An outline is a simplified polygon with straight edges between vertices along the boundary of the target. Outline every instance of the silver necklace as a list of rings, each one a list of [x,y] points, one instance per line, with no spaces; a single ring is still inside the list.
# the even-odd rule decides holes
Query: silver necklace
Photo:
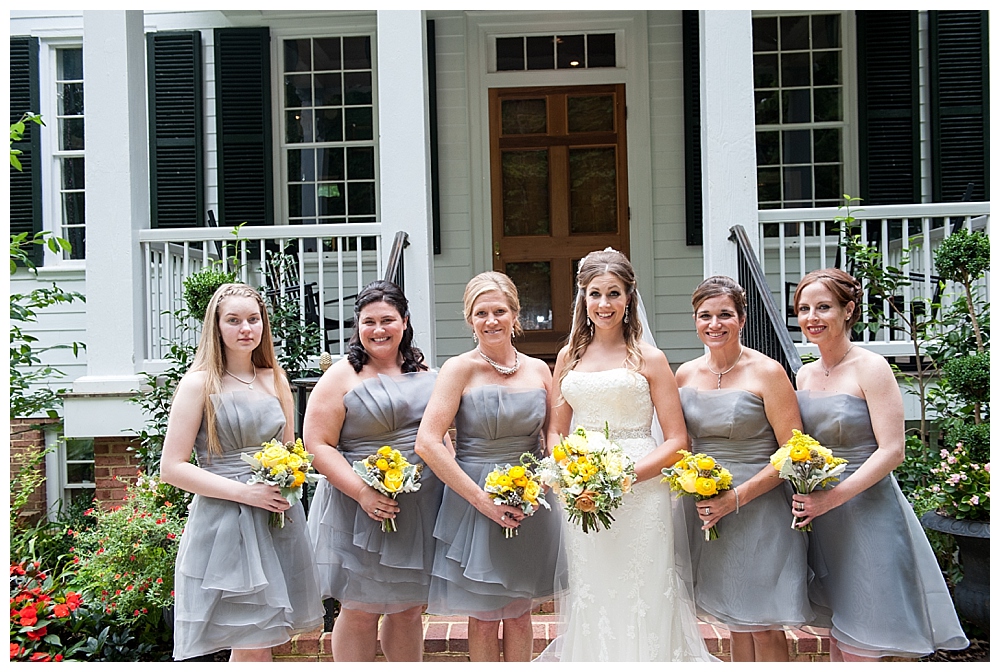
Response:
[[[240,378],[226,369],[226,373],[238,381],[248,386],[249,391],[254,389],[252,384],[256,379],[257,376],[256,369],[252,362],[251,362],[253,369],[253,376],[250,381],[246,381]]]
[[[515,363],[511,366],[504,366],[493,360],[488,356],[477,346],[477,350],[482,358],[488,363],[500,374],[506,376],[512,375],[519,369],[520,363],[518,351],[515,348]]]
[[[718,377],[717,389],[721,389],[721,384],[722,376],[729,372],[733,370],[740,360],[742,356],[743,352],[743,346],[741,345],[739,354],[734,364],[724,371],[720,372],[713,370],[708,362],[705,363],[710,372]]]
[[[822,360],[820,360],[820,364],[824,371],[826,377],[829,377],[832,370],[838,366],[841,362],[845,360],[847,356],[851,351],[855,347],[852,344],[845,353],[837,363],[827,369],[822,365]]]

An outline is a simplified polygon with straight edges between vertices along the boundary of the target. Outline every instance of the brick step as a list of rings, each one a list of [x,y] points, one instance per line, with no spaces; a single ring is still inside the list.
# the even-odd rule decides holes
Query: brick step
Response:
[[[468,661],[468,622],[466,618],[424,615],[424,661]],[[274,661],[319,662],[333,662],[329,633],[319,630],[294,636],[290,642],[272,649]],[[795,662],[829,661],[829,636],[828,629],[805,627],[786,631],[789,659]],[[725,661],[730,661],[730,637],[727,628],[700,621],[699,626],[709,652]],[[557,622],[555,614],[534,614],[532,618],[534,633],[533,654],[538,654],[549,644],[556,633]],[[377,661],[384,661],[380,646]]]

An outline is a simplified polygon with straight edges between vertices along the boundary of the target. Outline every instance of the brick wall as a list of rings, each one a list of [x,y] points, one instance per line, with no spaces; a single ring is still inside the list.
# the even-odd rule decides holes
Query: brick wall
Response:
[[[10,419],[10,468],[12,476],[17,471],[19,463],[17,458],[30,448],[34,447],[43,450],[45,446],[44,430],[46,425],[55,424],[58,420],[44,419]],[[44,483],[32,493],[27,503],[22,509],[19,515],[30,522],[35,522],[45,513],[47,506]],[[44,461],[38,467],[45,476],[45,466]]]

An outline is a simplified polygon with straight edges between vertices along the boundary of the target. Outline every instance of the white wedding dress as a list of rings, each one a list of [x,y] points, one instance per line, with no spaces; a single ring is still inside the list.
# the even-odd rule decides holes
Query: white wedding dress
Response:
[[[541,656],[540,660],[622,662],[717,660],[707,652],[698,627],[689,587],[682,578],[687,562],[685,544],[679,564],[675,559],[674,530],[670,488],[655,477],[636,485],[615,511],[611,528],[584,534],[578,525],[565,523],[564,537],[569,568],[569,595],[560,601],[560,635]],[[654,413],[647,379],[633,371],[620,368],[597,372],[569,371],[561,385],[563,397],[573,410],[572,430],[581,425],[588,430],[603,430],[605,421],[609,422],[610,436],[635,462],[658,446],[650,431]]]

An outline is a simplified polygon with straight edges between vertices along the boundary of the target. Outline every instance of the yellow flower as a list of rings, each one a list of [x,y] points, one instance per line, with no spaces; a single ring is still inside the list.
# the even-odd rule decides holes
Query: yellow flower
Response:
[[[279,445],[272,445],[265,448],[261,455],[260,462],[266,467],[271,468],[282,463],[289,455],[288,451]]]
[[[809,448],[802,445],[794,445],[790,448],[789,455],[793,461],[798,462],[808,461],[811,457]]]
[[[552,456],[557,463],[561,463],[566,457],[566,453],[563,449],[561,443],[553,448]]]
[[[693,471],[686,471],[678,477],[678,482],[683,490],[689,493],[696,493],[696,481],[698,480],[697,473]]]
[[[389,468],[389,464],[387,460],[383,458],[379,458],[376,462],[376,467],[381,471],[387,471]]]
[[[286,472],[288,470],[282,463],[271,468],[270,472],[272,476],[278,476]]]
[[[497,481],[498,485],[504,488],[510,488],[512,481],[508,474],[499,474]]]
[[[572,434],[564,439],[564,443],[572,452],[581,453],[586,453],[590,451],[586,437],[576,434]]]
[[[518,465],[510,468],[508,472],[509,476],[516,482],[517,479],[524,477],[525,473],[525,470],[523,466]]]
[[[773,453],[770,459],[771,464],[776,470],[780,470],[785,461],[789,458],[789,448],[788,444],[786,444]]]
[[[717,486],[715,481],[710,478],[698,477],[695,482],[695,491],[700,495],[708,497],[717,494]]]
[[[397,450],[393,450],[391,454],[391,459],[395,462],[401,464],[405,462],[401,453]]]
[[[259,461],[261,460],[263,456],[263,452],[259,451],[254,454],[253,458]]]
[[[393,449],[389,446],[386,445],[381,447],[377,450],[377,454],[386,457],[392,456]]]
[[[495,471],[491,471],[486,477],[485,486],[490,488],[495,487],[498,485],[499,472]]]
[[[517,487],[525,487],[529,481],[526,477],[522,476],[521,477],[512,479],[513,485]]]
[[[718,479],[718,485],[719,489],[727,489],[731,486],[732,482],[732,474],[727,470],[723,468],[720,471]]]
[[[390,469],[385,474],[383,483],[386,489],[390,492],[396,492],[403,486],[403,473],[397,469]]]
[[[696,465],[699,470],[704,471],[711,471],[715,465],[715,461],[712,457],[708,456],[700,456],[696,461]]]
[[[289,454],[284,463],[288,466],[289,469],[295,470],[300,469],[304,462],[302,458],[297,455],[293,454]]]
[[[528,480],[525,486],[524,498],[533,503],[534,503],[540,491],[538,483],[532,480]]]
[[[306,477],[305,473],[300,471],[295,471],[294,476],[293,487],[297,487],[302,485],[305,481]]]

